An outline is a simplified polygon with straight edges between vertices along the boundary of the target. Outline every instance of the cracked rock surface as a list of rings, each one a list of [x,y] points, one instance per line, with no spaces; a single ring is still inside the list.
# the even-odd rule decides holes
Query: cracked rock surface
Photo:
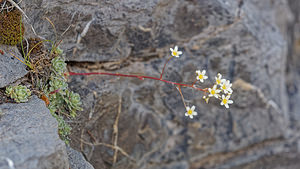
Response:
[[[65,52],[70,64],[69,70],[76,72],[97,72],[107,71],[146,75],[159,77],[161,70],[170,54],[169,48],[177,45],[184,54],[179,58],[174,58],[169,62],[164,75],[164,79],[180,82],[193,83],[196,69],[207,69],[208,79],[201,87],[207,87],[214,82],[214,77],[218,72],[233,82],[234,93],[232,97],[235,103],[228,110],[220,106],[218,101],[212,101],[207,105],[202,98],[202,93],[184,88],[183,93],[188,105],[195,105],[198,116],[191,120],[184,117],[185,110],[179,94],[175,87],[157,81],[99,76],[78,76],[70,77],[70,87],[82,96],[84,110],[78,118],[78,123],[74,124],[71,145],[82,151],[96,169],[111,168],[119,169],[128,168],[159,169],[240,168],[277,167],[292,169],[299,164],[298,139],[299,132],[294,128],[298,110],[297,103],[292,101],[286,87],[288,43],[286,32],[288,23],[295,14],[288,6],[297,1],[276,0],[250,0],[246,1],[226,0],[143,0],[139,1],[133,0],[122,1],[116,0],[97,1],[91,0],[82,1],[62,0],[28,0],[24,2],[26,15],[31,16],[33,26],[40,35],[53,40],[54,31],[50,24],[40,18],[47,17],[54,23],[58,35],[63,34],[61,47]],[[103,144],[90,145],[83,142],[114,144],[115,133],[113,128],[119,109],[118,135],[117,146],[129,155],[128,156],[118,151],[117,159],[114,163],[115,149]],[[292,80],[291,91],[296,88],[297,81]],[[287,159],[288,163],[275,159]],[[295,107],[292,114],[291,105]],[[298,94],[292,96],[298,99]]]

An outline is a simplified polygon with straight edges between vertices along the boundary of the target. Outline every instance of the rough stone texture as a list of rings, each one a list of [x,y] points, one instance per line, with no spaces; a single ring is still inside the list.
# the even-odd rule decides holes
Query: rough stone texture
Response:
[[[211,38],[203,44],[203,39],[208,37],[216,29],[220,31],[237,19],[238,3],[234,1],[203,0],[195,1],[121,1],[114,0],[95,2],[91,0],[84,3],[69,1],[54,1],[38,0],[33,6],[31,1],[25,1],[28,8],[24,9],[33,19],[32,23],[38,34],[52,40],[54,36],[52,29],[42,17],[48,17],[56,26],[58,36],[68,29],[64,35],[62,47],[67,54],[67,58],[71,61],[107,62],[115,60],[119,61],[109,67],[119,63],[121,68],[123,62],[130,60],[147,60],[151,58],[164,57],[169,54],[168,48],[176,44],[185,48],[185,56],[179,61],[181,65],[178,70],[192,62],[197,63],[196,67],[209,69],[212,76],[217,72],[226,73],[230,79],[241,78],[265,91],[267,97],[272,98],[285,111],[286,101],[283,76],[285,65],[286,44],[275,25],[275,10],[276,6],[272,6],[270,0],[244,2],[241,8],[241,20],[223,32]],[[160,70],[163,65],[163,59],[156,59],[154,71]],[[270,10],[261,13],[261,8]],[[79,37],[82,37],[80,43],[76,46]],[[84,38],[81,32],[86,32]],[[172,63],[174,67],[179,63]],[[76,54],[72,53],[76,49]],[[181,64],[183,60],[185,64]]]
[[[83,155],[79,152],[75,150],[68,146],[67,145],[67,150],[69,162],[70,164],[70,168],[75,169],[94,169],[94,168],[90,163],[86,161]]]
[[[289,53],[287,57],[287,64],[288,66],[286,72],[287,70],[287,91],[289,98],[289,110],[291,113],[291,119],[293,123],[300,127],[300,122],[299,124],[300,116],[300,106],[299,102],[300,96],[300,86],[299,88],[300,80],[300,58],[299,60],[300,52],[300,14],[299,12],[300,2],[296,0],[289,0],[289,2],[291,9],[294,15],[294,21],[290,22],[288,26],[289,34],[287,35],[289,40]]]
[[[292,112],[290,104],[297,105],[296,96],[294,102],[286,89],[287,42],[284,38],[287,23],[292,17],[286,0],[249,0],[245,1],[229,0],[161,0],[147,1],[129,0],[125,1],[111,0],[96,2],[92,0],[80,1],[57,0],[53,1],[41,0],[24,1],[25,11],[32,19],[32,23],[39,35],[54,40],[54,31],[46,21],[41,19],[46,16],[55,24],[58,36],[67,29],[61,45],[70,61],[70,70],[77,72],[104,71],[111,71],[135,74],[144,74],[158,77],[163,66],[170,54],[169,48],[178,45],[184,53],[180,58],[172,59],[168,65],[164,78],[172,81],[193,83],[196,69],[206,69],[209,79],[201,86],[208,87],[214,80],[214,76],[219,72],[234,83],[234,93],[232,97],[235,102],[228,110],[220,106],[216,100],[206,105],[202,99],[202,93],[187,89],[182,90],[188,105],[196,105],[197,117],[191,120],[184,117],[185,110],[178,92],[174,86],[155,81],[100,76],[80,77],[71,77],[70,87],[81,94],[85,111],[77,118],[80,122],[73,126],[74,130],[72,146],[82,150],[88,159],[96,169],[111,168],[173,169],[226,168],[239,168],[270,166],[285,168],[297,166],[299,133],[290,121],[300,110],[296,106]],[[81,143],[79,137],[90,143],[99,142],[113,144],[113,127],[120,103],[121,99],[121,113],[119,123],[118,145],[135,160],[131,160],[118,152],[117,164],[113,164],[114,149],[102,145],[92,146]],[[281,161],[274,163],[269,162],[279,157],[290,160],[288,164]],[[297,81],[292,81],[292,93],[297,91]],[[292,150],[297,151],[289,154]]]
[[[17,47],[13,46],[0,45],[0,50],[4,52],[3,56],[0,52],[0,88],[2,88],[8,85],[18,79],[24,76],[27,72],[26,68],[25,70],[25,65],[14,57],[13,55],[17,56],[18,58],[22,58],[21,55],[18,50]]]
[[[233,169],[255,169],[262,168],[262,166],[266,169],[298,169],[300,165],[299,159],[300,159],[299,153],[285,153],[278,155],[268,156],[264,157],[257,161],[246,164],[232,168]]]
[[[65,169],[69,167],[64,141],[61,141],[57,133],[57,121],[51,115],[44,102],[35,96],[27,103],[17,104],[4,104],[0,105],[3,114],[0,118],[0,155],[1,159],[0,166],[1,169],[7,169],[8,167],[6,163],[1,160],[8,158],[14,163],[14,168],[31,169]]]

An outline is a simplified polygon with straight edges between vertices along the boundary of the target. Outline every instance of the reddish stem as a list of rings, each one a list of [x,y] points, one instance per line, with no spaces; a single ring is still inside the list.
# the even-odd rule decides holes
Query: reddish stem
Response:
[[[98,141],[96,139],[93,135],[88,129],[87,132],[94,141],[94,142]]]
[[[160,78],[161,80],[166,66],[169,61],[170,61],[173,56],[172,56],[165,62],[167,63],[165,63],[160,76]]]
[[[193,85],[195,85],[196,81],[197,83],[197,78],[192,84]]]
[[[57,89],[53,91],[48,94],[51,95],[59,92],[60,90],[61,89]]]
[[[181,89],[181,87],[179,85],[178,88],[177,88],[181,96],[181,98],[185,108],[187,108],[185,102]]]
[[[180,83],[170,81],[159,78],[154,77],[150,76],[133,75],[125,74],[116,73],[100,72],[81,73],[70,72],[67,74],[71,76],[76,75],[86,75],[84,76],[93,75],[104,75],[115,76],[126,77],[130,77],[137,78],[141,80],[148,79],[156,80],[171,84],[179,86],[189,87],[203,92],[207,92],[207,90],[205,89],[198,88],[193,85]]]

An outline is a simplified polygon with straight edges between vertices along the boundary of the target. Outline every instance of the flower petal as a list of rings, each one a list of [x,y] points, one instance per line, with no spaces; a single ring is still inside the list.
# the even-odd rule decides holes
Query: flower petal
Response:
[[[229,105],[227,104],[224,105],[226,106],[224,107],[229,108]]]
[[[192,119],[193,119],[193,115],[188,116]]]
[[[178,51],[178,55],[181,55],[182,53],[182,51]]]
[[[202,72],[203,76],[206,72],[206,70],[203,70]]]
[[[197,112],[193,112],[193,115],[196,116],[197,114]]]
[[[185,115],[185,116],[189,116],[186,112]]]
[[[170,51],[173,52],[173,49],[171,48],[170,47]]]
[[[177,51],[178,51],[178,46],[175,46],[174,50]]]
[[[228,104],[232,104],[234,102],[232,100],[228,100]]]
[[[195,110],[195,106],[192,106],[191,109],[193,112]]]

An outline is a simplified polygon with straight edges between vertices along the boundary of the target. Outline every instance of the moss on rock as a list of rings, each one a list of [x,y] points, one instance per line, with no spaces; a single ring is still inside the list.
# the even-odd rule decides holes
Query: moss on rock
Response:
[[[12,45],[17,45],[21,40],[22,39],[21,36],[23,37],[25,29],[23,23],[21,23],[22,16],[21,12],[18,10],[16,9],[9,12],[5,11],[5,10],[0,13],[0,44]]]

